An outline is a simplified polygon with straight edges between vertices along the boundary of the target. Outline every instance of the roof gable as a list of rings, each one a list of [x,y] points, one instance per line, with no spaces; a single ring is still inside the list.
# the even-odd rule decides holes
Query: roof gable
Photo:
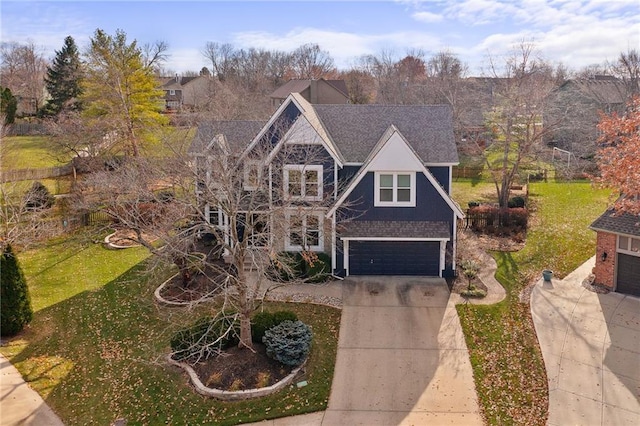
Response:
[[[374,148],[365,162],[343,193],[326,215],[329,218],[346,199],[368,172],[384,170],[389,171],[395,171],[397,170],[389,167],[400,167],[399,171],[411,171],[422,172],[427,179],[449,206],[457,217],[463,218],[464,214],[458,205],[443,188],[425,166],[415,151],[396,127],[392,125],[385,132]],[[384,155],[390,155],[391,150],[397,150],[401,154],[391,159],[386,159]]]
[[[196,134],[189,148],[188,152],[192,154],[205,154],[214,146],[210,143],[216,138],[223,134],[226,143],[230,152],[235,153],[241,153],[253,139],[258,131],[263,127],[264,121],[238,121],[230,120],[228,121],[214,121],[202,123],[198,126]]]

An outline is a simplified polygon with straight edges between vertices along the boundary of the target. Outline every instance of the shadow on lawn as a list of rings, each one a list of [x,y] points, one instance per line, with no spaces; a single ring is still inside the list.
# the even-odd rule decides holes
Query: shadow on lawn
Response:
[[[200,312],[157,306],[153,301],[153,292],[162,277],[148,277],[148,262],[142,262],[97,290],[83,292],[37,312],[30,327],[10,343],[23,348],[9,359],[66,424],[110,424],[120,417],[132,423],[155,424],[181,424],[198,423],[237,424],[239,418],[248,421],[279,417],[286,413],[297,414],[325,409],[331,383],[324,380],[314,380],[314,366],[308,369],[306,379],[310,385],[300,389],[294,387],[258,401],[226,402],[203,398],[191,389],[182,371],[165,363],[164,356],[169,352],[169,340],[176,331],[204,313],[205,306]],[[315,341],[311,356],[319,369],[333,371],[337,341],[333,349],[329,341]],[[323,307],[312,307],[304,320],[318,328],[339,324],[340,312]],[[333,357],[325,355],[328,351],[333,350]],[[332,362],[323,364],[326,357]],[[334,315],[333,322],[327,319]]]

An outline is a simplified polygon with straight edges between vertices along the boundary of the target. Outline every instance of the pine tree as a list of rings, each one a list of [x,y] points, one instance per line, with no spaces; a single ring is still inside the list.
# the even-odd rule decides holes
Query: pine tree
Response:
[[[51,97],[47,103],[44,110],[44,115],[56,115],[65,110],[78,111],[81,107],[79,97],[82,92],[81,86],[82,68],[78,50],[74,40],[71,36],[67,36],[64,41],[64,45],[60,51],[56,51],[56,55],[51,66],[47,68],[47,71],[45,79],[46,87]]]
[[[10,124],[14,123],[17,109],[17,100],[9,88],[2,88],[0,85],[0,114],[4,115],[4,124]]]
[[[28,288],[24,275],[17,259],[10,245],[7,245],[2,253],[0,265],[0,280],[1,284],[0,303],[0,334],[4,336],[13,336],[22,330],[32,319],[33,315]]]

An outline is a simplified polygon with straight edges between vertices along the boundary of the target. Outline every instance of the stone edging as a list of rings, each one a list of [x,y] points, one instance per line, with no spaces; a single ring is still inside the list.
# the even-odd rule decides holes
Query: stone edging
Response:
[[[116,249],[123,249],[137,247],[141,246],[140,244],[136,244],[124,246],[115,244],[110,242],[110,238],[115,235],[117,231],[106,236],[104,240],[105,245],[106,245],[111,248]]]
[[[154,297],[158,303],[168,306],[181,307],[192,305],[195,302],[191,301],[177,302],[168,300],[162,297],[161,294],[162,289],[174,278],[179,274],[177,272],[160,285],[154,292]],[[199,303],[205,300],[213,299],[214,297],[206,298],[198,300]]]
[[[167,361],[171,364],[183,368],[188,374],[192,383],[199,394],[216,398],[221,400],[230,401],[245,400],[253,398],[262,397],[276,392],[291,384],[295,378],[306,364],[306,361],[300,366],[296,368],[287,376],[278,382],[268,387],[236,391],[228,391],[206,387],[200,380],[197,374],[193,368],[187,364],[172,359],[171,355],[167,355]]]

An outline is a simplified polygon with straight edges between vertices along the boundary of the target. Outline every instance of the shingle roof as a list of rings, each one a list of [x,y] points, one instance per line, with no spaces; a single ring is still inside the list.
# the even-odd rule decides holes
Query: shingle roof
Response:
[[[424,163],[455,163],[459,161],[454,138],[450,107],[445,105],[346,105],[312,105],[318,116],[347,162],[362,163],[389,127],[394,124],[411,145]]]
[[[604,231],[618,234],[622,234],[640,237],[640,216],[625,213],[618,215],[614,215],[614,209],[609,209],[591,224],[590,229]]]
[[[196,135],[189,149],[189,153],[202,153],[207,147],[213,138],[223,133],[232,152],[240,153],[254,138],[265,124],[263,121],[214,121],[199,124]]]
[[[275,90],[269,97],[280,99],[284,99],[291,93],[299,93],[307,89],[310,85],[311,80],[291,80],[286,83]]]
[[[353,238],[363,237],[374,238],[423,238],[446,239],[450,239],[449,228],[449,223],[441,221],[353,221],[345,224],[343,229],[340,233],[340,237]]]
[[[614,78],[600,79],[597,78],[593,79],[576,79],[566,81],[559,89],[561,90],[571,86],[575,87],[583,94],[589,98],[601,104],[623,104],[625,100],[626,89],[622,81]]]

